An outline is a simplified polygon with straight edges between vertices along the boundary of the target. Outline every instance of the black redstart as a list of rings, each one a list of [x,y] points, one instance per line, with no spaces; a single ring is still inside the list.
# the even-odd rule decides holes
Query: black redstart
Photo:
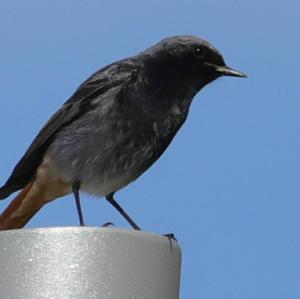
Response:
[[[104,196],[129,222],[135,229],[139,228],[113,198],[113,194],[136,179],[152,165],[163,153],[186,119],[192,99],[205,85],[222,76],[246,77],[243,73],[227,67],[222,56],[210,43],[197,37],[191,36],[175,36],[163,40],[157,44],[135,56],[111,64],[101,69],[87,79],[50,119],[42,129],[14,169],[4,186],[0,188],[0,199],[4,199],[13,192],[22,189],[0,216],[0,229],[11,229],[23,227],[43,205],[57,198],[73,192],[75,197],[81,226],[84,224],[79,201],[79,190],[99,196]]]

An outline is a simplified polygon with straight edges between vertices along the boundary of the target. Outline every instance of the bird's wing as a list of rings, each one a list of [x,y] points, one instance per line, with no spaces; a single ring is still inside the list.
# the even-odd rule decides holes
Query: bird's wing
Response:
[[[15,167],[12,173],[4,185],[0,189],[0,199],[4,199],[12,193],[24,187],[32,179],[35,174],[36,170],[42,161],[44,155],[56,134],[60,129],[68,125],[88,111],[93,101],[96,97],[99,98],[112,88],[117,86],[126,87],[132,80],[135,76],[136,72],[136,68],[130,60],[124,60],[105,67],[94,74],[81,85],[75,92],[50,119],[38,134],[24,155]]]

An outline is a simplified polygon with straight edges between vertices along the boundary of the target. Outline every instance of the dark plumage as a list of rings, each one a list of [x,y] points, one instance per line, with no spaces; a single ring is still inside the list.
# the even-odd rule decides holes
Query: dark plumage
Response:
[[[228,68],[219,52],[207,42],[192,36],[175,36],[164,40],[136,56],[116,62],[103,68],[88,78],[52,117],[40,132],[16,167],[4,186],[0,188],[0,198],[4,198],[13,192],[23,188],[29,183],[44,184],[51,189],[51,182],[58,180],[66,186],[54,196],[48,196],[44,203],[64,194],[70,193],[73,186],[73,192],[77,194],[78,189],[101,196],[108,196],[133,181],[155,162],[165,150],[187,117],[190,104],[196,93],[207,84],[221,76],[246,77],[242,73]],[[41,175],[39,169],[48,169]]]

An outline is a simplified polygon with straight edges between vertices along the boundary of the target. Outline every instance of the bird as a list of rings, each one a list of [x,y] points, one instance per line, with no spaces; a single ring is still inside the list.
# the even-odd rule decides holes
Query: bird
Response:
[[[22,228],[46,204],[58,198],[73,193],[79,218],[80,225],[85,225],[80,204],[80,193],[83,192],[105,198],[129,223],[134,229],[141,230],[115,199],[115,193],[137,179],[141,175],[163,154],[187,118],[192,100],[203,87],[222,76],[247,77],[244,73],[227,66],[221,53],[210,43],[196,36],[188,35],[179,35],[166,38],[134,56],[117,61],[102,68],[93,74],[77,88],[74,93],[47,122],[37,135],[0,190],[0,200],[5,199],[14,192],[20,191],[0,216],[0,230],[4,230]]]

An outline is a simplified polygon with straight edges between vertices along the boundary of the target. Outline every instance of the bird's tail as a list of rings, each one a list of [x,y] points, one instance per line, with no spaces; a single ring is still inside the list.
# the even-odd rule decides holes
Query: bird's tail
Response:
[[[44,204],[48,202],[46,196],[46,192],[33,181],[26,185],[11,202],[8,206],[2,213],[0,216],[0,230],[14,229],[21,228],[25,225]]]

